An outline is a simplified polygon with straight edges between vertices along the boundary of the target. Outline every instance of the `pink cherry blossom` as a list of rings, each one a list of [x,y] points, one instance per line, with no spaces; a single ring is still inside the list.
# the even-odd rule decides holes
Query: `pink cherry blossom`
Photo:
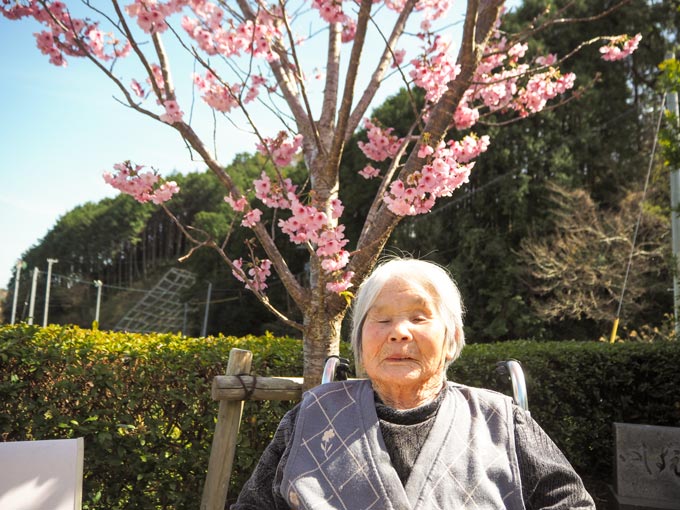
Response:
[[[257,144],[257,148],[260,153],[266,156],[270,156],[277,167],[283,167],[289,165],[294,157],[302,146],[303,137],[299,134],[294,136],[292,140],[288,141],[288,133],[284,131],[280,131],[276,138],[264,138],[261,143]]]
[[[406,50],[402,49],[398,49],[400,50],[394,50],[393,53],[393,57],[392,68],[396,68],[402,65],[403,62],[406,54]]]
[[[242,212],[245,208],[248,203],[247,199],[245,197],[241,197],[237,200],[234,200],[231,195],[226,195],[223,200],[230,205],[234,211],[238,212]]]
[[[131,196],[136,200],[142,203],[151,201],[156,204],[161,204],[171,199],[174,194],[178,193],[181,190],[175,181],[162,182],[156,172],[143,171],[144,167],[140,165],[134,165],[129,161],[114,165],[115,174],[106,171],[103,175],[105,182],[122,192]]]
[[[457,129],[461,130],[466,129],[472,127],[476,123],[479,118],[479,110],[475,108],[471,108],[462,101],[458,106],[454,114],[454,122]]]
[[[487,150],[490,144],[490,139],[488,135],[477,137],[474,133],[466,136],[460,141],[455,141],[449,142],[454,158],[460,163],[466,163],[478,157],[479,155]]]
[[[169,124],[172,124],[176,122],[181,122],[184,114],[181,110],[179,106],[176,101],[172,100],[166,100],[164,103],[165,111],[166,113],[161,115],[160,120]]]
[[[403,140],[391,134],[393,130],[392,128],[384,129],[374,124],[369,119],[365,119],[364,124],[367,130],[368,142],[359,141],[358,146],[368,158],[378,162],[395,156]]]
[[[434,102],[438,101],[448,88],[448,83],[454,80],[460,71],[460,66],[455,63],[455,58],[450,51],[450,40],[440,35],[434,37],[434,42],[426,49],[424,54],[419,58],[411,61],[413,68],[409,73],[415,84],[425,90],[425,97],[427,101]]]
[[[132,4],[125,7],[126,11],[131,18],[137,18],[137,23],[142,30],[147,33],[159,33],[163,32],[168,28],[165,22],[165,18],[177,11],[173,7],[173,3],[163,4],[159,3],[155,0],[135,0]]]
[[[241,89],[241,84],[235,84],[231,86],[225,85],[218,81],[216,77],[210,72],[206,72],[205,77],[195,74],[194,77],[194,83],[202,94],[202,99],[211,107],[220,112],[227,113],[239,106],[239,101],[238,96]]]
[[[344,211],[344,207],[342,203],[338,198],[331,200],[331,217],[334,219],[339,219]]]
[[[383,196],[383,200],[391,212],[400,216],[423,214],[431,210],[435,203],[437,198],[449,196],[459,187],[467,181],[472,167],[471,163],[466,164],[457,158],[466,159],[477,155],[488,148],[488,138],[484,137],[478,139],[471,135],[464,139],[466,143],[440,143],[434,151],[430,164],[424,166],[421,171],[409,175],[406,181],[398,179],[392,182],[387,193]]]
[[[349,253],[345,250],[340,250],[334,254],[334,255],[324,259],[321,262],[321,266],[327,273],[331,273],[342,269],[348,264],[349,260]]]
[[[288,177],[284,179],[273,183],[267,174],[263,171],[259,179],[253,181],[256,197],[262,201],[267,206],[273,208],[280,208],[287,209],[291,207],[291,200],[295,198],[296,187]]]
[[[252,227],[261,220],[262,211],[258,209],[253,209],[248,211],[242,220],[241,225],[245,227]]]
[[[322,257],[332,257],[341,252],[341,250],[349,241],[344,238],[345,225],[339,225],[334,228],[323,225],[324,228],[318,228],[314,229],[319,233],[316,236],[317,247],[316,254]]]
[[[616,61],[625,58],[631,54],[637,49],[642,37],[639,33],[631,38],[626,35],[611,38],[609,44],[602,47],[599,50],[602,55],[602,59],[608,61]]]
[[[137,81],[133,79],[132,81],[131,79],[130,87],[135,94],[136,95],[141,98],[145,97],[145,92],[142,86]]]
[[[536,58],[536,62],[538,65],[545,66],[550,66],[554,65],[557,61],[557,56],[554,54],[549,54],[544,56],[540,56]]]
[[[179,192],[180,188],[175,181],[168,181],[160,185],[151,196],[151,200],[154,204],[159,205],[171,199],[173,195]]]
[[[519,91],[516,98],[514,107],[518,110],[521,116],[525,116],[531,113],[536,113],[542,110],[549,100],[565,92],[573,87],[575,80],[575,73],[561,74],[558,70],[552,69],[545,73],[540,73],[531,77],[525,88]]]
[[[421,158],[425,158],[430,155],[434,153],[434,148],[428,145],[422,144],[424,145],[421,145],[418,151],[418,157]]]
[[[354,276],[354,272],[348,271],[341,275],[341,276],[338,280],[326,283],[326,289],[331,292],[340,293],[345,292],[349,288],[353,286],[351,280]]]
[[[357,173],[366,179],[371,179],[379,176],[380,172],[380,170],[375,168],[369,164],[370,165],[367,165]]]
[[[253,289],[261,292],[267,288],[266,280],[271,274],[271,268],[272,262],[268,259],[261,260],[259,265],[253,265],[253,267],[249,269],[248,274],[253,278],[248,282],[248,286]]]
[[[343,22],[345,17],[342,8],[342,2],[337,0],[312,0],[312,7],[318,10],[322,19],[329,23]]]
[[[356,21],[349,16],[345,16],[342,23],[341,42],[346,43],[353,41],[355,37],[356,31]]]
[[[424,16],[425,20],[429,21],[438,19],[444,16],[450,8],[451,4],[451,0],[419,0],[416,6],[416,10],[424,11]]]
[[[258,263],[248,263],[249,268],[246,275],[245,271],[243,269],[243,259],[240,258],[232,261],[234,267],[232,273],[236,279],[244,283],[249,289],[259,292],[263,291],[269,286],[266,284],[266,280],[271,274],[271,268],[272,262],[268,259],[264,259]]]

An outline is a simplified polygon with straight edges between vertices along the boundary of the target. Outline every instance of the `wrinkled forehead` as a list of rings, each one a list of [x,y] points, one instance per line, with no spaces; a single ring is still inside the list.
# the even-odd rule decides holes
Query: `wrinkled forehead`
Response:
[[[392,299],[398,297],[399,293],[411,292],[412,301],[414,305],[425,306],[437,306],[440,300],[435,287],[432,283],[424,279],[415,277],[413,275],[393,274],[388,277],[375,288],[374,296],[370,296],[370,303],[367,309],[370,310],[377,307],[389,305]]]

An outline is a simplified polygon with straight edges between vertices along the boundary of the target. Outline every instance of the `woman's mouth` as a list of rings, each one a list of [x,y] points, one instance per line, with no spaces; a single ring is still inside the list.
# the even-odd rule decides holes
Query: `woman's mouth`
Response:
[[[386,359],[390,361],[402,361],[411,360],[412,358],[406,355],[398,354],[392,354],[394,355],[389,355]]]

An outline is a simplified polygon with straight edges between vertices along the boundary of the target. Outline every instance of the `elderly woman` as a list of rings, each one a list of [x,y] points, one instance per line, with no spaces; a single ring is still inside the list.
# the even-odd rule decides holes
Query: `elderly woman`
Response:
[[[472,388],[446,381],[446,369],[459,355],[464,344],[462,298],[447,271],[430,262],[396,258],[379,266],[358,289],[352,317],[352,345],[357,362],[366,372],[368,379],[323,384],[304,394],[302,402],[287,413],[232,510],[259,509],[473,509],[595,509],[595,505],[571,465],[542,429],[506,396],[487,390]]]

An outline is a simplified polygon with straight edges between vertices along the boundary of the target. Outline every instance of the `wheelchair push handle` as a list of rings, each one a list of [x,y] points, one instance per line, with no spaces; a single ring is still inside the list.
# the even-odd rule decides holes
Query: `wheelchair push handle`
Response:
[[[519,361],[512,359],[505,361],[501,361],[497,363],[497,370],[502,373],[508,373],[511,379],[514,402],[529,414],[527,389],[523,370]]]
[[[333,355],[326,358],[326,359],[322,376],[322,384],[334,381],[340,381],[347,380],[350,368],[348,359],[342,358],[336,355]]]

